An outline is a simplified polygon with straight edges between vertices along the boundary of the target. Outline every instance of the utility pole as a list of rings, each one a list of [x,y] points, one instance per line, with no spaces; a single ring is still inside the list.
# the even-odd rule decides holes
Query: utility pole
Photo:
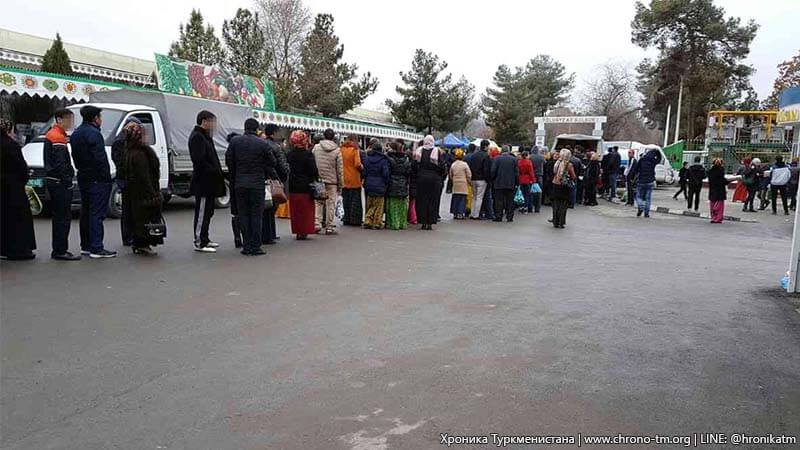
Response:
[[[671,111],[671,102],[668,106],[666,121],[664,132],[663,146],[661,147],[666,147],[668,142],[669,132],[670,119]]]
[[[674,143],[678,142],[681,114],[682,96],[683,88],[683,84],[684,78],[682,75],[681,78],[679,90],[679,94],[677,110],[676,119],[675,132],[673,144]]]

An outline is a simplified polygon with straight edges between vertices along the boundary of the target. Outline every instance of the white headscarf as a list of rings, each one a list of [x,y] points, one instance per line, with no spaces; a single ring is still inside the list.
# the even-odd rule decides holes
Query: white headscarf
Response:
[[[422,150],[431,150],[430,158],[433,163],[437,163],[439,154],[438,150],[435,146],[435,139],[432,135],[428,135],[424,137],[422,147],[417,148],[414,153],[414,157],[416,161],[420,161],[422,156]]]

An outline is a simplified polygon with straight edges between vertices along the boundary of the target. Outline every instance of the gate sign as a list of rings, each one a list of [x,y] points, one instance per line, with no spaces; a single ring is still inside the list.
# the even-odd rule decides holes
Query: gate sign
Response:
[[[533,120],[538,124],[558,124],[581,123],[590,123],[601,124],[606,122],[607,118],[606,116],[546,116],[544,117],[537,117]]]

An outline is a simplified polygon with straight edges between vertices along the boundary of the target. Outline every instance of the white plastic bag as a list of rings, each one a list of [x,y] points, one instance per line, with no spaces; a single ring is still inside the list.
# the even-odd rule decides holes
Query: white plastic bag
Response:
[[[335,215],[336,219],[341,220],[343,220],[344,215],[343,200],[342,196],[338,196],[336,203],[335,210]]]

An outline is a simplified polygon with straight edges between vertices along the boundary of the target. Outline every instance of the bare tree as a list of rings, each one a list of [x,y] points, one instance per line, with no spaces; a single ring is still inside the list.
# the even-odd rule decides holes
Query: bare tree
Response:
[[[593,77],[586,82],[584,88],[579,92],[578,105],[585,114],[607,116],[604,134],[605,140],[632,139],[624,134],[634,122],[639,121],[639,113],[641,105],[636,89],[636,75],[630,67],[624,64],[609,61],[595,68]]]
[[[310,30],[312,19],[311,13],[301,0],[256,0],[256,7],[260,10],[261,22],[266,44],[273,58],[268,69],[268,76],[273,82],[277,108],[286,110],[296,105],[297,93],[296,79],[301,57],[302,46]]]

